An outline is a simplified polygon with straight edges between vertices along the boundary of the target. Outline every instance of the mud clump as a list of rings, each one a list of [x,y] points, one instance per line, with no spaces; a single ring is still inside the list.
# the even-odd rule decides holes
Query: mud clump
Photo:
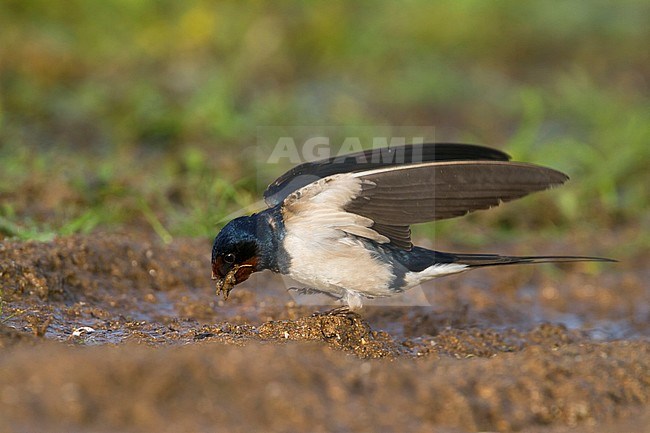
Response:
[[[301,318],[291,321],[279,321],[267,322],[258,328],[259,337],[263,339],[271,339],[277,341],[324,341],[330,346],[335,349],[348,351],[362,358],[374,358],[393,357],[398,355],[400,351],[397,343],[387,334],[383,332],[372,331],[369,325],[359,315],[353,314],[346,315],[317,315],[310,317]]]
[[[650,331],[644,271],[625,270],[622,285],[615,279],[600,279],[598,275],[549,280],[536,276],[540,290],[522,289],[524,282],[510,283],[505,270],[443,283],[430,292],[432,307],[368,307],[359,315],[313,315],[317,307],[297,305],[269,275],[234,289],[227,303],[219,299],[210,283],[209,241],[180,239],[166,246],[146,237],[97,234],[64,238],[45,243],[0,241],[0,431],[252,431],[540,431],[644,431],[650,418]]]

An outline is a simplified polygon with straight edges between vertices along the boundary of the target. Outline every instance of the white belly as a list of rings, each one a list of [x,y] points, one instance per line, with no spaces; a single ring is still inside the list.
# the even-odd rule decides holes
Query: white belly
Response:
[[[291,234],[287,233],[284,242],[284,247],[291,259],[289,276],[311,288],[342,296],[350,292],[354,292],[367,296],[388,296],[394,293],[389,289],[393,278],[390,267],[373,257],[372,253],[366,249],[360,241],[338,230],[321,228],[317,236],[306,231],[293,230]]]

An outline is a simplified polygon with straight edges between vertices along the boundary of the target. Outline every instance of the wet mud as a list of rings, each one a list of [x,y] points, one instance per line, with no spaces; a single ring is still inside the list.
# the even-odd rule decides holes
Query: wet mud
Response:
[[[588,263],[542,269],[524,266],[480,271],[440,280],[423,288],[418,306],[369,305],[359,314],[313,314],[333,307],[312,298],[297,298],[282,279],[265,272],[234,288],[227,302],[216,296],[210,280],[209,240],[176,240],[168,246],[139,235],[98,235],[61,238],[48,243],[0,241],[0,287],[3,300],[0,315],[0,431],[295,431],[524,431],[547,432],[580,431],[650,431],[650,315],[648,273],[641,261],[607,269]]]

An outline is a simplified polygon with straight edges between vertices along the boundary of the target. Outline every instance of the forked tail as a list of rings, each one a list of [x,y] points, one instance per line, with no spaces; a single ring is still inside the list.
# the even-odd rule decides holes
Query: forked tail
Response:
[[[450,253],[431,250],[415,246],[409,252],[398,248],[383,247],[387,249],[390,248],[390,256],[395,259],[402,265],[412,272],[420,272],[434,265],[453,264],[464,265],[468,268],[472,268],[501,265],[536,263],[559,263],[589,261],[604,262],[616,262],[616,260],[607,258],[586,256],[509,256],[494,254],[478,254]]]
[[[494,254],[461,254],[454,253],[448,254],[454,258],[453,263],[464,264],[471,268],[476,267],[517,264],[540,263],[561,263],[591,261],[600,262],[616,262],[616,260],[607,258],[584,256],[505,256]]]

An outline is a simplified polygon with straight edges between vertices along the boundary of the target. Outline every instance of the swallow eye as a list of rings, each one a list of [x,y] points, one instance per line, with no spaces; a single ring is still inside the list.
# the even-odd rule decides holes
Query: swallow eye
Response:
[[[224,260],[226,263],[233,264],[235,261],[235,255],[231,253],[224,255]]]

